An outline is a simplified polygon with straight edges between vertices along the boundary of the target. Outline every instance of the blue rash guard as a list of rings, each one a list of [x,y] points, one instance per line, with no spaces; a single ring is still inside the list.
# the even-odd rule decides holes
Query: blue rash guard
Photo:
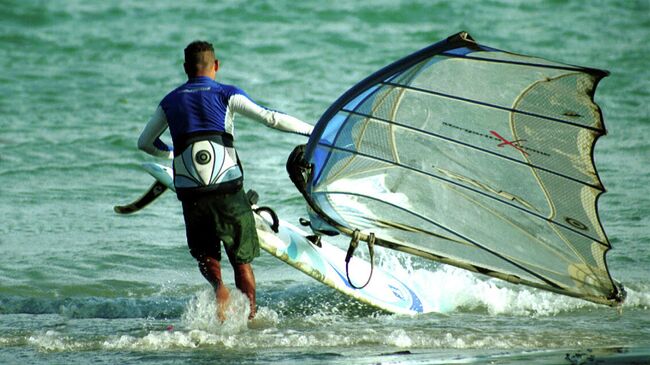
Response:
[[[146,152],[155,156],[174,158],[174,183],[179,198],[205,192],[229,192],[242,187],[243,175],[234,146],[234,114],[238,113],[272,127],[283,131],[306,135],[311,133],[313,127],[288,115],[261,107],[252,101],[245,92],[234,86],[219,83],[208,77],[197,77],[191,79],[165,96],[138,140],[138,147]],[[169,127],[174,147],[173,149],[160,140],[160,135]]]
[[[226,131],[226,123],[229,101],[232,96],[239,95],[249,98],[243,91],[233,86],[220,84],[208,77],[200,77],[191,79],[185,84],[172,91],[162,100],[160,104],[167,118],[174,146],[180,145],[182,139],[197,133],[211,133],[215,132],[232,134],[232,131]]]

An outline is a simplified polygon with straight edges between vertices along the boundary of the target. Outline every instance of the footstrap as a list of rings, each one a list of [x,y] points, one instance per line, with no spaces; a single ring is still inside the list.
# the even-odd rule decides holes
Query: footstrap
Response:
[[[271,228],[273,232],[278,233],[279,231],[279,220],[277,215],[271,208],[266,206],[261,206],[263,207],[257,207],[252,210],[259,215],[260,213],[264,212],[270,215],[272,220],[270,227]]]

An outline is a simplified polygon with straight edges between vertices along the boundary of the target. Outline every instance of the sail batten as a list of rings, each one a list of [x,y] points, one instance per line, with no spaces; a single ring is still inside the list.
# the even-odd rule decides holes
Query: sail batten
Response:
[[[515,61],[503,60],[472,56],[462,55],[444,52],[441,54],[450,57],[463,58],[472,60],[489,62],[500,63],[515,65],[532,67],[541,68],[548,68],[560,70],[572,71],[576,71],[583,72],[586,68],[570,66],[570,65],[561,66],[556,64],[533,63],[520,61],[519,62]],[[602,75],[602,77],[609,75],[609,71],[594,69],[590,69],[591,72],[597,73]]]
[[[611,246],[599,219],[596,202],[604,190],[593,161],[593,148],[597,139],[606,133],[600,109],[592,100],[598,83],[608,72],[503,51],[478,44],[466,33],[460,33],[395,62],[376,72],[347,91],[323,114],[299,158],[293,155],[287,165],[294,181],[309,204],[312,229],[316,232],[375,235],[378,245],[416,255],[508,281],[608,305],[616,305],[622,301],[625,293],[609,274],[605,257]]]

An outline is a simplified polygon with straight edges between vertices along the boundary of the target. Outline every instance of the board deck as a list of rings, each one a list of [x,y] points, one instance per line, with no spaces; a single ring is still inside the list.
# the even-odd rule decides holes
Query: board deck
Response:
[[[399,276],[375,266],[370,282],[364,288],[356,289],[346,279],[345,263],[346,251],[324,240],[320,241],[320,247],[315,245],[307,238],[308,233],[284,220],[280,219],[277,233],[271,229],[271,219],[263,214],[255,213],[256,225],[262,249],[286,263],[317,280],[337,290],[362,302],[393,313],[404,314],[412,314],[434,312],[444,312],[445,306],[440,303],[433,303],[427,302],[425,293],[417,287],[410,285],[410,279],[407,275]],[[371,269],[371,264],[367,261],[358,257],[353,257],[349,265],[351,278],[356,285],[361,285],[366,281]],[[155,163],[144,163],[143,168],[157,180],[174,191],[172,172],[171,168]],[[357,283],[355,278],[359,278]]]

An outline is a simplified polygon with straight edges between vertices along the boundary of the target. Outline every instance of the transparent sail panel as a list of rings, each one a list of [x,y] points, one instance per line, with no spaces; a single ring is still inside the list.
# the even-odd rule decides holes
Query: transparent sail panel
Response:
[[[604,191],[592,158],[595,141],[605,132],[600,110],[593,100],[596,84],[607,72],[566,65],[541,59],[504,52],[477,45],[465,34],[461,34],[405,58],[381,70],[346,93],[319,122],[307,148],[307,158],[312,167],[308,187],[309,201],[338,225],[376,234],[387,246],[513,281],[605,304],[614,304],[618,291],[607,269],[604,256],[611,246],[598,218],[596,202],[599,195]]]

